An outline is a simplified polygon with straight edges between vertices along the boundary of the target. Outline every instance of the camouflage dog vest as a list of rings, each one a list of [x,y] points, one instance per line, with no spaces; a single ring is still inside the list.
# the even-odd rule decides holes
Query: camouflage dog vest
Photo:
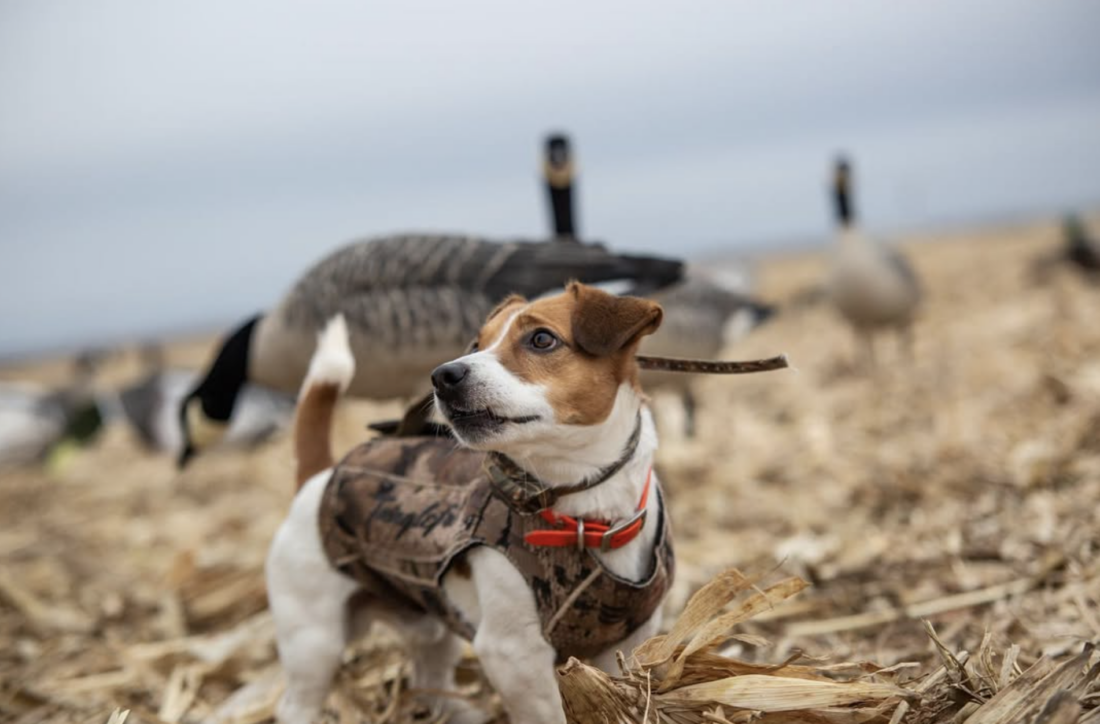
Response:
[[[524,542],[524,534],[549,527],[538,515],[519,513],[497,494],[486,470],[487,454],[456,448],[454,440],[434,438],[379,438],[356,448],[335,468],[322,499],[319,524],[323,547],[332,565],[375,595],[438,616],[457,634],[472,640],[476,629],[446,597],[442,584],[444,574],[474,546],[489,546],[501,552],[518,568],[533,592],[544,635],[563,662],[568,656],[591,657],[618,643],[648,620],[659,606],[672,582],[674,567],[670,527],[662,504],[658,518],[646,522],[658,526],[651,572],[638,583],[622,579],[605,569],[589,548],[531,546]]]

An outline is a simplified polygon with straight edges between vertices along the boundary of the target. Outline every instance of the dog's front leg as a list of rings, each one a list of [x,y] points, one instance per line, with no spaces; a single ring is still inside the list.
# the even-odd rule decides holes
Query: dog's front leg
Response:
[[[505,709],[513,724],[565,724],[566,720],[562,707],[555,669],[556,652],[544,638],[533,595],[522,575],[502,553],[482,546],[468,555],[480,610],[480,620],[473,645],[484,671],[502,698]]]

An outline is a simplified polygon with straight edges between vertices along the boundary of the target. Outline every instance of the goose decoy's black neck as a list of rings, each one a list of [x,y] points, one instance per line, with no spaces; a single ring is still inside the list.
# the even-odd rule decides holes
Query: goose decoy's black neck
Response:
[[[236,404],[238,396],[248,379],[249,356],[253,334],[261,316],[256,316],[246,322],[226,339],[209,370],[201,381],[181,402],[179,412],[183,441],[183,446],[178,462],[182,468],[200,449],[213,443],[224,434]]]
[[[842,228],[851,227],[855,222],[855,212],[851,194],[851,167],[846,157],[840,156],[834,164],[833,195],[835,207],[835,213],[838,225]]]
[[[573,195],[574,168],[570,143],[568,137],[562,134],[553,134],[547,137],[545,145],[544,170],[554,227],[554,233],[557,238],[565,240],[575,240],[577,236],[574,214]]]

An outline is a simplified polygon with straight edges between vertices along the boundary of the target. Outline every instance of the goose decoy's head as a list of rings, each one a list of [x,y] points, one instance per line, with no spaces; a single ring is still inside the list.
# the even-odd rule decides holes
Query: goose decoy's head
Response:
[[[85,401],[72,410],[65,427],[64,439],[70,440],[80,445],[87,445],[94,441],[103,428],[104,424],[104,417],[98,401],[93,398]]]
[[[104,427],[107,410],[102,407],[100,401],[92,391],[85,389],[71,388],[54,393],[40,401],[40,409],[61,413],[63,424],[57,435],[47,446],[43,452],[43,461],[50,468],[57,469],[65,464],[71,454],[75,451],[89,446],[97,440]]]
[[[201,382],[181,401],[178,413],[182,437],[182,446],[177,464],[182,468],[198,453],[215,445],[226,434],[237,399],[248,378],[248,365],[252,334],[260,317],[254,317],[231,334],[223,344],[213,364]]]
[[[546,138],[544,158],[544,173],[549,193],[555,236],[561,239],[576,239],[576,233],[572,199],[574,168],[569,138],[563,134],[551,134]]]
[[[833,189],[833,195],[837,220],[840,225],[846,227],[854,223],[854,206],[851,199],[851,166],[846,156],[840,154],[834,162]]]
[[[199,451],[215,446],[224,435],[228,427],[228,417],[224,420],[219,420],[208,412],[203,393],[198,388],[183,399],[178,410],[182,437],[182,445],[178,459],[178,465],[181,469],[186,466]]]
[[[562,134],[553,134],[547,137],[545,148],[545,167],[548,182],[552,185],[560,187],[568,185],[572,178],[572,164],[570,144],[568,137]]]

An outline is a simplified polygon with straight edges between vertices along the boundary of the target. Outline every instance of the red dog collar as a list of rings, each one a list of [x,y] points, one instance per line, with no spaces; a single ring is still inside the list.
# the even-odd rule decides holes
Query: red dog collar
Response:
[[[651,484],[652,466],[648,470],[643,491],[636,515],[614,526],[605,521],[578,519],[563,514],[559,515],[548,509],[540,510],[539,515],[556,529],[535,531],[525,534],[524,539],[529,545],[543,547],[563,547],[574,546],[582,550],[586,548],[598,548],[604,551],[620,548],[633,540],[644,527],[647,501]]]

